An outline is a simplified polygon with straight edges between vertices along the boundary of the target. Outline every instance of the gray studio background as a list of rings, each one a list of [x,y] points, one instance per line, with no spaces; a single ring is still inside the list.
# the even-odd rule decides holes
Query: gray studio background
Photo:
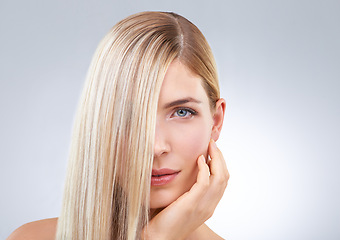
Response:
[[[213,217],[208,221],[208,225],[224,238],[237,240],[292,239],[314,239],[331,240],[340,239],[340,220],[339,155],[340,115],[339,111],[340,63],[340,1],[323,0],[318,1],[296,0],[184,1],[180,0],[166,1],[98,1],[92,0],[80,1],[52,0],[28,1],[2,1],[0,3],[0,162],[0,239],[4,239],[15,229],[24,223],[45,218],[58,217],[60,209],[73,119],[82,87],[91,58],[99,41],[117,21],[133,13],[146,10],[174,11],[188,18],[202,30],[211,45],[219,67],[222,95],[227,101],[227,113],[222,136],[218,143],[224,154],[231,176],[228,188]]]

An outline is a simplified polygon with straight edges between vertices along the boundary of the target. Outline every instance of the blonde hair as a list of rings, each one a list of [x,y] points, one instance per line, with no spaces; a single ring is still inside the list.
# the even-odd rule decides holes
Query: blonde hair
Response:
[[[152,165],[156,115],[159,93],[166,70],[174,59],[178,59],[202,79],[202,83],[213,105],[219,97],[219,90],[215,63],[210,47],[201,32],[188,20],[174,13],[158,12],[141,12],[128,17],[117,23],[99,44],[90,66],[75,121],[72,139],[61,214],[58,221],[57,239],[87,240],[94,239],[125,239],[130,240],[139,239],[142,229],[148,223],[150,184]]]

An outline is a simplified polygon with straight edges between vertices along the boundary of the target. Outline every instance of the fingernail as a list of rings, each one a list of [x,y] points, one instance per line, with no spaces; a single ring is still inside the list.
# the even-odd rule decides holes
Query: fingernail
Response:
[[[211,140],[213,148],[217,149],[217,147],[216,143],[212,138]]]
[[[204,155],[202,155],[198,158],[201,158],[199,159],[201,162],[205,162],[205,160]]]

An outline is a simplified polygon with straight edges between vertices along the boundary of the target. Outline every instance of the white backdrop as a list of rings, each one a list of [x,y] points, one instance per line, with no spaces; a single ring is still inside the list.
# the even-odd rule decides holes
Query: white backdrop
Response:
[[[231,176],[227,190],[214,215],[208,222],[209,226],[226,239],[243,240],[318,239],[327,240],[340,239],[340,193],[338,173],[340,168],[339,158],[340,86],[340,1],[322,0],[278,0],[200,1],[196,0],[148,1],[43,0],[27,1],[23,0],[13,1],[0,1],[0,107],[1,111],[0,126],[0,238],[4,239],[17,227],[27,222],[59,215],[73,119],[79,97],[89,64],[98,42],[117,21],[133,13],[146,10],[174,11],[188,18],[200,28],[212,46],[218,64],[223,98],[227,99],[227,113],[221,139],[217,143],[224,153]]]

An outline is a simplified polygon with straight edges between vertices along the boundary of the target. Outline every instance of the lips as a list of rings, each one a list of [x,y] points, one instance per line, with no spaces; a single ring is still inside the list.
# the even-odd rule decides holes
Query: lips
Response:
[[[151,186],[162,186],[167,184],[174,180],[180,171],[178,171],[171,169],[164,168],[157,170],[153,169],[152,172],[151,182]]]

